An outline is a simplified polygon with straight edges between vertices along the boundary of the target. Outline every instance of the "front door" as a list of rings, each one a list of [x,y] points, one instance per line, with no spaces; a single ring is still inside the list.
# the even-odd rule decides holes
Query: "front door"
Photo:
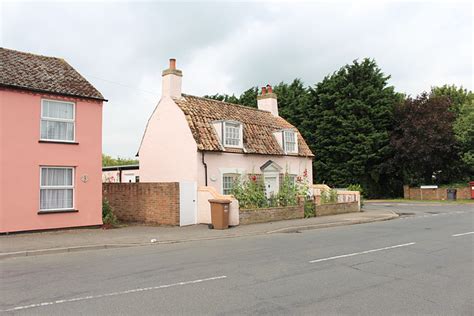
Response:
[[[265,176],[264,178],[265,190],[267,198],[269,198],[276,195],[278,193],[277,180],[277,176],[271,175],[273,176]]]

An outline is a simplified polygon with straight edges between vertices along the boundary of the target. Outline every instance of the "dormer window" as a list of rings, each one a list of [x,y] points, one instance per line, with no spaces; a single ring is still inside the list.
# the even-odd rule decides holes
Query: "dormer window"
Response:
[[[296,131],[286,130],[284,131],[283,132],[283,148],[286,153],[298,153],[297,138]]]
[[[241,148],[242,146],[242,124],[241,124],[237,122],[224,122],[224,133],[223,137],[224,141],[224,147],[236,147]]]

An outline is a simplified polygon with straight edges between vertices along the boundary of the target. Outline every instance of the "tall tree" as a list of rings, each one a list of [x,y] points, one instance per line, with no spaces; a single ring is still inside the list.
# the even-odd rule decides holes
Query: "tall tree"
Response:
[[[455,136],[453,130],[453,125],[455,118],[455,113],[450,111],[451,103],[449,97],[430,95],[426,92],[415,98],[407,98],[404,103],[397,106],[395,110],[395,128],[391,137],[391,143],[395,151],[394,161],[402,171],[405,183],[413,185],[426,184],[441,184],[449,182],[457,177],[459,157],[457,152]]]
[[[230,103],[238,104],[256,108],[257,106],[257,101],[258,87],[252,87],[243,92],[239,97],[234,96],[236,95],[220,94],[219,93],[212,95],[204,95],[205,98],[222,101]]]
[[[471,94],[471,98],[470,102],[466,102],[460,106],[460,112],[454,123],[453,128],[456,139],[459,145],[459,152],[461,159],[464,164],[463,176],[464,180],[469,180],[474,178],[474,101]]]
[[[205,98],[221,101],[226,102],[238,104],[239,103],[239,99],[234,95],[220,94],[216,93],[218,94],[210,95],[204,95]]]
[[[304,86],[303,82],[299,79],[295,79],[289,84],[282,82],[275,86],[274,90],[277,95],[278,101],[279,115],[287,120],[297,128],[305,138],[311,133],[311,123],[308,119],[308,114],[311,110],[311,96],[308,88]]]
[[[389,133],[393,125],[393,110],[395,105],[401,101],[401,96],[395,92],[393,87],[388,85],[389,76],[385,75],[373,59],[365,59],[360,62],[356,60],[351,64],[343,67],[317,84],[311,92],[313,109],[307,113],[312,124],[312,130],[308,133],[307,140],[315,154],[314,169],[315,181],[338,187],[344,187],[356,183],[361,184],[369,197],[393,195],[393,191],[401,188],[401,183],[393,183],[393,166],[387,162],[393,154],[390,145],[390,138]]]
[[[135,159],[121,158],[122,157],[113,158],[112,156],[104,154],[102,154],[102,166],[117,166],[126,165],[137,164],[140,162],[139,161]]]
[[[242,93],[239,97],[239,99],[237,103],[243,105],[252,107],[257,108],[257,101],[258,87],[251,87]]]
[[[454,123],[453,128],[459,151],[459,155],[463,164],[462,169],[462,174],[459,180],[468,180],[474,178],[474,93],[461,87],[457,87],[454,85],[446,85],[439,87],[432,87],[432,94],[435,96],[444,96],[450,99],[451,103],[450,109],[456,114],[456,119]]]
[[[439,87],[433,87],[431,90],[431,94],[434,96],[444,96],[450,99],[451,105],[450,109],[456,113],[456,115],[459,115],[462,107],[464,104],[473,102],[473,98],[474,96],[472,92],[462,87],[459,88],[454,85],[444,85]]]

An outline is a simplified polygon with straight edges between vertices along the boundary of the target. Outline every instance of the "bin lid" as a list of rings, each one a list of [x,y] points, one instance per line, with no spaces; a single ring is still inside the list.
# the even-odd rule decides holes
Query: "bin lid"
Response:
[[[211,203],[228,204],[229,204],[233,201],[226,199],[210,199],[208,201]]]

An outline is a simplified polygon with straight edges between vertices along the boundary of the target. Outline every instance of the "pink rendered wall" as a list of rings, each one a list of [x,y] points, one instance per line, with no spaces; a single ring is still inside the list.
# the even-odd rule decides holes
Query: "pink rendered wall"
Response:
[[[140,171],[140,182],[156,182],[197,181],[197,165],[198,155],[197,146],[189,127],[184,114],[181,110],[170,97],[164,96],[160,101],[148,122],[139,151]]]
[[[242,169],[246,173],[261,173],[260,167],[269,160],[271,160],[278,164],[282,169],[283,174],[287,169],[290,174],[302,175],[305,169],[307,170],[309,182],[312,182],[312,159],[303,157],[287,156],[254,155],[250,154],[219,153],[209,152],[205,152],[205,162],[207,163],[208,173],[208,185],[213,187],[220,193],[222,193],[221,189],[222,183],[222,171],[226,169],[230,171],[237,169]],[[204,167],[199,156],[198,165],[198,185],[201,186],[205,185]]]
[[[0,90],[0,232],[8,232],[94,225],[102,225],[101,212],[102,192],[101,188],[102,116],[102,102],[47,95],[43,95],[20,91],[8,90]],[[75,166],[74,189],[74,208],[79,211],[75,213],[38,214],[39,206],[39,200],[40,166]],[[40,111],[42,98],[75,102],[76,116],[76,141],[78,145],[47,143],[39,143],[40,133]],[[88,181],[84,182],[80,179],[84,175],[88,175]]]

